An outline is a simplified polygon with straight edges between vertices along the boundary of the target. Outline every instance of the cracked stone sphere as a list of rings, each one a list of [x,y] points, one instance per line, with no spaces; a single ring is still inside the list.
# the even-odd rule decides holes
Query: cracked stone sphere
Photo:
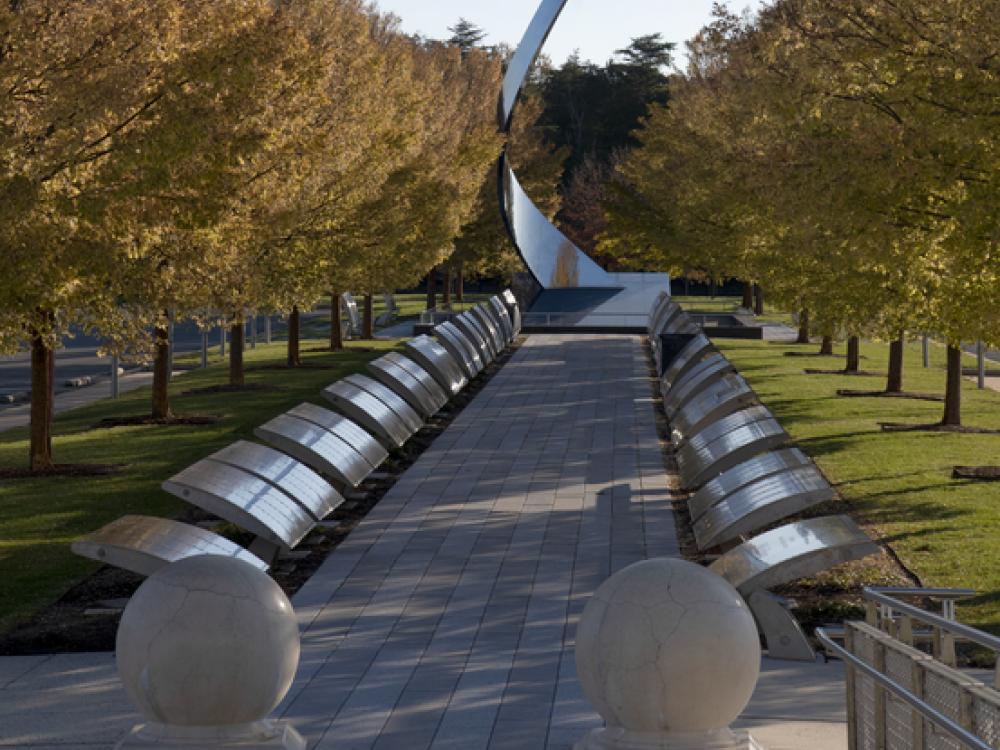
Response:
[[[132,701],[147,720],[175,726],[228,726],[248,724],[266,717],[287,693],[298,665],[300,645],[297,619],[288,598],[270,577],[245,562],[220,556],[196,556],[162,567],[141,585],[125,608],[117,635],[116,656],[119,674]]]
[[[759,675],[761,649],[754,620],[741,596],[727,581],[703,567],[678,559],[657,559],[640,562],[618,572],[602,584],[584,609],[577,629],[576,656],[579,679],[588,698],[610,727],[619,727],[632,732],[704,732],[727,727],[743,711],[751,697]]]

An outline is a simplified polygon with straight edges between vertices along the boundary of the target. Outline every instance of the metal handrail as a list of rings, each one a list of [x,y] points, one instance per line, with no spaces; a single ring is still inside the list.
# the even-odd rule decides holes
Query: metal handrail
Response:
[[[894,611],[907,615],[917,620],[952,634],[961,636],[965,639],[1000,653],[1000,638],[988,634],[957,621],[951,620],[898,600],[873,588],[865,588],[863,592],[864,598],[887,607]]]
[[[920,698],[847,650],[836,643],[823,628],[817,628],[815,632],[817,637],[825,647],[834,653],[852,668],[861,671],[912,707],[925,718],[959,741],[976,750],[995,750],[992,746],[970,732],[966,729],[935,709]]]

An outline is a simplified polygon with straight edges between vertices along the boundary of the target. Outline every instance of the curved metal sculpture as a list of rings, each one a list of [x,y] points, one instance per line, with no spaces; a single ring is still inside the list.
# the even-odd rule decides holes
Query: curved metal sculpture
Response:
[[[620,282],[606,272],[552,224],[533,202],[520,185],[509,163],[505,148],[498,167],[500,209],[509,233],[531,274],[543,289],[589,287],[622,288]],[[532,67],[567,0],[543,0],[509,64],[502,86],[499,115],[501,131],[509,133],[514,108]]]

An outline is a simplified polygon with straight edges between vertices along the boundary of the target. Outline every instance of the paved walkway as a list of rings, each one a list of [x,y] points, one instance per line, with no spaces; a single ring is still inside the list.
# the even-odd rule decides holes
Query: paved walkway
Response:
[[[599,720],[583,697],[575,675],[573,648],[574,625],[591,592],[612,572],[645,557],[679,554],[645,356],[637,336],[533,336],[410,469],[293,599],[303,628],[302,662],[292,690],[279,710],[310,739],[310,747],[334,750],[451,749],[566,750]],[[0,659],[0,747],[110,747],[135,721],[115,675],[111,654]],[[766,663],[761,685],[744,718],[771,750],[839,750],[846,746],[840,666]]]

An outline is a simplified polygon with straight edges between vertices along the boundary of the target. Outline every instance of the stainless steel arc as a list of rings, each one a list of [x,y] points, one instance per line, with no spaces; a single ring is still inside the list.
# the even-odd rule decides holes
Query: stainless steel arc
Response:
[[[727,433],[698,452],[687,450],[690,446],[676,453],[683,487],[689,490],[695,489],[716,476],[760,453],[778,448],[790,438],[775,420],[767,420],[762,422],[756,422]]]
[[[363,456],[342,440],[326,429],[312,422],[284,413],[254,429],[254,435],[299,460],[339,484],[354,487],[361,483],[374,469]]]
[[[454,317],[450,322],[456,327],[475,348],[484,366],[490,364],[495,357],[494,349],[485,331],[478,322],[472,318],[470,314],[466,312]]]
[[[356,373],[346,377],[341,381],[355,386],[376,398],[390,409],[408,429],[411,435],[420,430],[423,425],[423,421],[418,413],[411,407],[398,395],[385,385],[366,375],[360,373]]]
[[[434,333],[440,343],[462,367],[465,374],[471,379],[476,377],[483,370],[483,363],[477,347],[453,324],[449,322],[445,322],[434,327]]]
[[[437,341],[429,336],[421,335],[410,340],[404,346],[407,356],[411,358],[432,376],[450,397],[458,394],[468,384],[468,378],[464,373],[462,367],[457,359]]]
[[[404,399],[410,407],[416,410],[426,418],[432,416],[441,406],[423,384],[406,369],[386,357],[383,357],[368,363],[367,368],[373,377],[400,397]]]
[[[286,414],[312,423],[326,430],[339,439],[360,456],[363,461],[372,469],[378,468],[388,457],[389,453],[375,437],[356,423],[338,413],[309,402],[304,402],[289,410]]]
[[[401,447],[414,432],[390,407],[367,391],[345,380],[339,380],[323,390],[322,394],[332,405],[334,409],[358,424],[374,435],[388,448]]]
[[[435,411],[444,407],[449,401],[450,393],[437,382],[433,375],[413,359],[398,352],[389,352],[380,360],[390,362],[407,372],[410,376],[416,380],[429,395],[435,407]]]

